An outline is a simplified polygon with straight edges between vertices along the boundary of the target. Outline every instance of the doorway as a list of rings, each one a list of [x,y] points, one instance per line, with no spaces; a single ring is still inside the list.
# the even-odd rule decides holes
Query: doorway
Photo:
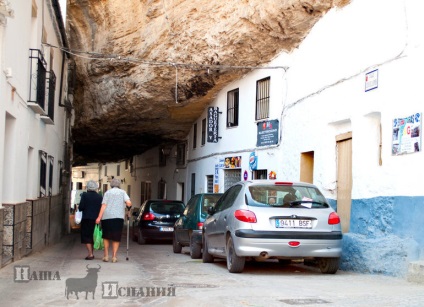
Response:
[[[342,230],[343,233],[349,232],[350,227],[351,207],[352,179],[352,132],[347,133],[336,136],[337,150],[337,211],[339,215],[341,220]]]

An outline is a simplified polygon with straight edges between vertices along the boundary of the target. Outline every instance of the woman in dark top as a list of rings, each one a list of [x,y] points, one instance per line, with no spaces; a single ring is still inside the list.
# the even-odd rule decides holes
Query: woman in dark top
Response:
[[[97,188],[98,186],[96,182],[91,179],[87,184],[87,193],[82,193],[78,209],[83,212],[82,216],[81,227],[81,243],[86,245],[88,252],[88,256],[84,259],[89,260],[94,260],[93,247],[94,242],[93,237],[94,230],[96,223],[96,219],[99,214],[102,202],[102,197],[97,192]]]

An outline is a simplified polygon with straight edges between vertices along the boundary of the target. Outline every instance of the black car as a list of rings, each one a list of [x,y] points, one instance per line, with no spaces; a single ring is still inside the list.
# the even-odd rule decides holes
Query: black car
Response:
[[[173,253],[181,253],[182,247],[185,246],[190,246],[190,254],[193,259],[201,258],[202,238],[202,231],[203,223],[208,215],[207,211],[209,207],[213,207],[221,196],[223,193],[205,193],[194,195],[189,201],[182,216],[177,221],[174,226],[173,247]]]
[[[139,244],[145,244],[147,240],[167,240],[171,241],[173,236],[174,225],[177,219],[183,214],[185,206],[182,201],[157,199],[158,200],[146,200],[141,207],[137,219],[137,224],[136,229],[139,231],[135,231],[134,236],[136,237]]]

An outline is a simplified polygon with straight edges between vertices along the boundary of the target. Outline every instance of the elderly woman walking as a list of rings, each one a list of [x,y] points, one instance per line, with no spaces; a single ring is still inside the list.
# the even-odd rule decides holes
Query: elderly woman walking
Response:
[[[121,239],[125,215],[125,207],[130,211],[132,205],[129,197],[125,191],[120,188],[120,179],[112,179],[111,184],[110,182],[111,189],[107,191],[104,195],[101,208],[98,216],[96,220],[97,225],[101,222],[104,244],[104,253],[103,262],[109,262],[109,252],[110,240],[112,245],[112,262],[117,262],[117,253]]]
[[[87,193],[82,193],[78,209],[83,212],[81,224],[81,243],[86,245],[88,252],[88,256],[84,259],[89,260],[94,260],[93,247],[94,242],[93,237],[94,230],[96,223],[96,218],[98,217],[101,207],[102,202],[102,198],[97,192],[98,186],[96,182],[90,179],[87,184]]]

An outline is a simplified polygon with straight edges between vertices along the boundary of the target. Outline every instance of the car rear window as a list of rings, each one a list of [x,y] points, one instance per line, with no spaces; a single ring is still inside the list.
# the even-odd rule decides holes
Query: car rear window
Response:
[[[253,185],[249,187],[250,197],[248,197],[248,205],[255,206],[271,206],[294,207],[323,208],[328,208],[329,206],[326,199],[318,189],[314,187],[285,185]]]
[[[150,204],[150,211],[159,214],[169,214],[180,213],[182,214],[184,210],[184,205],[183,203],[173,202],[155,202]]]
[[[223,195],[221,194],[213,194],[211,195],[205,195],[203,200],[202,209],[201,208],[202,213],[207,213],[208,206],[209,207],[214,207],[219,198]]]

